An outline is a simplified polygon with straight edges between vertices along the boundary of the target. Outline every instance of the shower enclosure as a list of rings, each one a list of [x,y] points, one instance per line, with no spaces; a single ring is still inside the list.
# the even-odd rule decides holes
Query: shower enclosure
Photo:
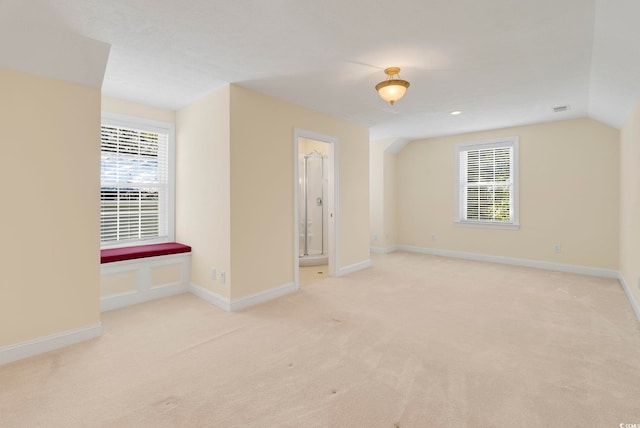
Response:
[[[298,205],[300,222],[299,227],[299,266],[314,266],[328,264],[328,258],[326,250],[327,234],[327,208],[325,202],[327,198],[327,158],[316,151],[299,156],[299,192]]]

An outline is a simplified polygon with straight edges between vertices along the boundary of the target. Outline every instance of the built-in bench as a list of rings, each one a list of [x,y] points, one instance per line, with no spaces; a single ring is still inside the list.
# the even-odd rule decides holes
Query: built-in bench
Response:
[[[165,243],[145,245],[129,247],[106,249],[101,249],[101,264],[136,259],[175,254],[191,252],[191,247],[180,243],[170,242],[172,243]]]
[[[188,291],[190,280],[191,246],[173,242],[101,250],[100,309],[105,311],[127,306],[155,299],[183,293]]]

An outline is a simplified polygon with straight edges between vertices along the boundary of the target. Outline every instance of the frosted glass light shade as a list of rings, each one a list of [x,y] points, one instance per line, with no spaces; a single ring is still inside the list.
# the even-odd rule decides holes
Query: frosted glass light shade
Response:
[[[408,81],[400,79],[398,73],[399,75],[400,68],[395,67],[391,67],[384,70],[384,71],[388,76],[387,80],[380,82],[375,87],[382,99],[388,102],[392,105],[398,100],[402,98],[405,94],[407,89],[410,85]]]
[[[382,99],[388,102],[392,105],[398,100],[404,96],[409,85],[409,82],[403,80],[393,79],[394,80],[389,80],[379,83],[376,87],[379,94]]]

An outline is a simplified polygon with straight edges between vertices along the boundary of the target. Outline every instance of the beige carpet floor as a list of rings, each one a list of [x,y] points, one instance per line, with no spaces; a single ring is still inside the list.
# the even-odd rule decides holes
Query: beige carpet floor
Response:
[[[177,296],[103,314],[104,335],[98,339],[0,367],[0,427],[528,427],[618,427],[622,424],[640,423],[640,327],[617,281],[571,274],[397,252],[375,257],[371,268],[340,278],[327,278],[286,297],[236,313],[226,313],[190,295]]]

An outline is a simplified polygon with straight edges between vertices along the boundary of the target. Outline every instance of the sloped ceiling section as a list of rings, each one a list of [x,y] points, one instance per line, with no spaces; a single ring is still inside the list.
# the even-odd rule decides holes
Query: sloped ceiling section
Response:
[[[395,138],[408,140],[588,116],[619,128],[640,96],[640,26],[635,22],[640,14],[640,0],[398,0],[391,2],[364,0],[186,0],[0,0],[0,65],[99,86],[104,72],[103,94],[168,109],[178,110],[222,85],[232,83],[315,110],[367,126],[372,140]],[[384,77],[383,68],[400,66],[402,78],[412,82],[406,96],[392,107],[380,99],[373,88]],[[553,112],[557,106],[570,106],[564,112]],[[452,110],[462,110],[462,115],[450,116]]]
[[[98,88],[102,87],[109,54],[110,44],[94,40],[72,32],[56,21],[54,11],[48,9],[44,3],[20,1],[0,1],[0,66],[39,75]],[[37,14],[32,13],[34,6],[42,6]]]
[[[398,139],[393,139],[393,142],[385,149],[385,153],[386,153],[398,154],[410,141],[408,139],[396,138]]]
[[[640,0],[598,0],[596,5],[595,28],[589,97],[589,115],[593,118],[615,127],[619,128],[623,125],[631,111],[640,98]]]

